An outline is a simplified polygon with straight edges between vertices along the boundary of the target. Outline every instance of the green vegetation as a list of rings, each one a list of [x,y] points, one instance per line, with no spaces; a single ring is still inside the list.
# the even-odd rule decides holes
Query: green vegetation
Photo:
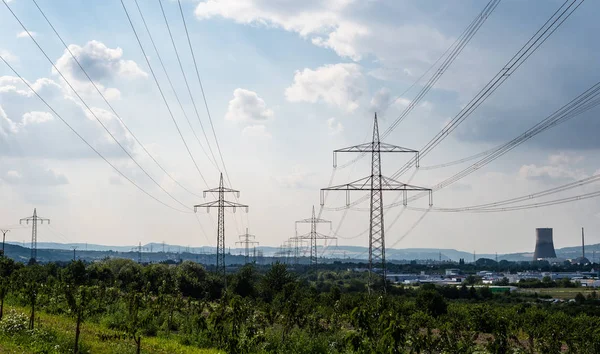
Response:
[[[600,302],[592,292],[581,294],[582,288],[567,288],[575,293],[573,302],[551,303],[541,294],[525,288],[520,292],[494,294],[488,287],[425,285],[407,288],[392,285],[374,284],[370,294],[366,289],[368,274],[339,269],[297,273],[280,264],[259,268],[248,264],[226,278],[206,271],[201,265],[188,261],[175,265],[157,264],[142,266],[128,260],[116,259],[90,264],[75,262],[62,266],[55,264],[25,266],[2,257],[0,261],[0,295],[6,295],[4,315],[0,323],[0,352],[69,353],[439,353],[600,353]],[[557,291],[562,288],[546,288]]]

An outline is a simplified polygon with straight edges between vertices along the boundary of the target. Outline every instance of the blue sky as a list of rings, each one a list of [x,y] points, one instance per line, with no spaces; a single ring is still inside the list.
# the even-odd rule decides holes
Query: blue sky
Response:
[[[248,216],[227,216],[227,244],[232,246],[247,226],[263,245],[277,246],[294,234],[294,220],[309,217],[311,206],[319,204],[319,189],[326,186],[331,175],[331,150],[360,143],[371,134],[373,111],[378,110],[383,132],[422,86],[400,95],[448,48],[485,5],[483,1],[434,1],[334,0],[326,1],[256,0],[186,1],[182,3],[215,128],[233,187],[242,191],[240,201],[251,206]],[[0,64],[0,192],[0,225],[11,225],[37,207],[39,213],[52,219],[61,237],[42,227],[40,241],[71,241],[122,245],[161,241],[198,246],[215,244],[215,225],[203,211],[196,216],[174,212],[142,194],[97,157],[18,81],[7,66]],[[191,160],[164,105],[119,1],[37,1],[132,132],[176,180],[196,193],[206,189]],[[457,160],[511,139],[575,97],[597,81],[600,45],[594,37],[600,26],[595,19],[600,4],[588,1],[484,104],[421,163],[427,165]],[[493,76],[563,2],[504,0],[417,108],[386,138],[388,143],[419,149],[432,138]],[[488,166],[434,195],[437,207],[457,207],[531,193],[588,176],[599,170],[597,131],[599,127],[596,109],[533,139]],[[579,227],[586,226],[589,242],[600,243],[600,207],[594,200],[516,213],[472,214],[430,213],[397,247],[434,247],[495,252],[527,251],[533,248],[535,227],[554,227],[556,246],[577,244]],[[50,104],[95,147],[130,178],[165,203],[179,207],[122,152],[68,88],[3,4],[0,8],[0,54],[45,96]],[[115,118],[64,49],[31,0],[11,0],[8,4],[59,68],[114,135],[159,184],[184,204],[190,206],[205,201],[190,195],[165,176]],[[157,1],[138,1],[191,124],[202,144],[206,143],[185,86]],[[211,188],[218,182],[218,172],[201,150],[170,89],[144,29],[133,0],[124,0],[184,138]],[[216,152],[176,1],[162,0],[210,145]],[[368,213],[350,210],[339,231],[341,244],[367,245],[367,236],[348,239],[368,227]],[[417,172],[412,184],[433,186],[466,166]],[[395,243],[421,215],[409,210],[387,234],[388,245]],[[340,184],[369,174],[366,160],[335,173],[334,184]],[[392,174],[407,158],[384,156],[384,173]],[[323,217],[338,224],[344,212],[323,212]],[[10,234],[17,241],[29,238],[26,229]],[[593,185],[563,194],[567,196],[595,190]],[[329,199],[330,206],[343,206],[342,195]],[[390,210],[388,221],[401,210]]]

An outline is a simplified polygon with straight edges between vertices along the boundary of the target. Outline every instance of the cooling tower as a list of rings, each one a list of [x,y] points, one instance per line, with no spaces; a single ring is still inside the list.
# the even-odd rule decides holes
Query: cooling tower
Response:
[[[534,254],[533,259],[535,260],[547,258],[556,258],[556,255],[553,243],[553,228],[536,228],[536,242]]]

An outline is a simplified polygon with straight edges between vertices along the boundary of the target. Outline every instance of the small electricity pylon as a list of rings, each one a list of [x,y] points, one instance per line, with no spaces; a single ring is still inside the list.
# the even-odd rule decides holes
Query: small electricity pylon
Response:
[[[141,264],[142,262],[142,251],[146,251],[150,250],[146,247],[142,247],[141,242],[139,242],[138,246],[131,249],[132,252],[137,252],[138,254],[138,263]]]
[[[248,213],[248,207],[249,206],[233,202],[227,201],[223,198],[225,193],[236,193],[239,199],[240,191],[224,187],[223,182],[223,176],[221,172],[220,177],[219,187],[203,191],[203,197],[206,197],[206,193],[216,193],[218,198],[216,201],[195,205],[193,210],[196,212],[198,208],[206,207],[208,213],[211,208],[218,208],[217,246],[217,262],[216,266],[217,272],[221,272],[224,276],[226,272],[225,263],[225,221],[224,212],[225,208],[233,208],[233,212],[235,213],[237,207],[244,207]]]
[[[311,230],[309,233],[297,236],[295,237],[301,239],[310,240],[310,264],[316,267],[318,262],[317,245],[317,240],[321,239],[323,240],[334,239],[338,238],[334,237],[321,234],[317,232],[317,224],[322,223],[329,223],[331,230],[331,221],[326,220],[315,217],[315,209],[313,205],[312,212],[312,218],[296,221],[296,234],[297,232],[297,225],[300,223],[307,223],[311,224]]]
[[[240,241],[235,242],[237,243],[235,244],[240,244],[244,246],[245,250],[245,264],[249,263],[250,251],[250,245],[256,245],[260,243],[256,241],[254,241],[255,237],[254,235],[250,235],[248,232],[248,228],[246,228],[246,233],[243,235],[239,235]]]
[[[50,219],[42,218],[37,216],[36,208],[35,208],[32,216],[20,219],[20,225],[25,220],[27,225],[31,220],[32,224],[32,231],[31,252],[31,258],[35,263],[37,256],[37,224],[39,221],[42,225],[46,220],[50,225]]]
[[[370,191],[370,217],[369,240],[369,270],[372,274],[376,263],[381,263],[383,280],[385,281],[386,277],[385,248],[383,201],[383,191],[402,191],[404,205],[407,205],[407,191],[425,191],[429,192],[429,205],[432,206],[432,190],[430,189],[406,184],[389,178],[382,175],[381,153],[393,152],[410,153],[416,154],[416,167],[418,167],[419,152],[415,150],[405,148],[380,142],[377,115],[375,112],[373,134],[371,142],[336,150],[334,150],[333,157],[333,166],[337,167],[337,152],[345,152],[372,153],[371,170],[371,175],[350,183],[321,189],[321,205],[324,205],[324,191],[346,190],[346,205],[350,205],[350,191]]]
[[[300,254],[300,248],[303,248],[308,245],[306,244],[306,240],[298,238],[297,236],[288,239],[288,243],[293,246],[293,252],[294,264],[299,264]]]
[[[3,235],[2,250],[2,256],[5,256],[5,241],[6,233],[10,232],[10,229],[0,229],[0,233],[1,231]]]

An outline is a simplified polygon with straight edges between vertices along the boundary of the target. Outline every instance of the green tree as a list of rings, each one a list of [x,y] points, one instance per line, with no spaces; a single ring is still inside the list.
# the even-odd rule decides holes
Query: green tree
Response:
[[[277,262],[271,266],[271,267],[263,277],[261,281],[261,292],[265,301],[270,302],[273,300],[274,296],[282,291],[287,284],[291,283],[294,279],[292,275],[287,271],[287,265]]]
[[[5,257],[1,257],[0,260],[0,320],[2,319],[3,315],[4,301],[7,294],[10,288],[12,275],[15,269],[15,264],[13,260],[9,258]]]
[[[246,264],[234,275],[231,287],[234,293],[239,295],[243,297],[254,297],[256,294],[256,284],[258,276],[253,265],[251,264]]]
[[[419,292],[416,299],[416,307],[421,310],[429,314],[434,317],[437,317],[447,313],[447,304],[445,300],[437,291],[433,290],[425,290]]]
[[[63,271],[62,284],[67,304],[71,314],[75,319],[76,323],[74,349],[75,354],[79,353],[79,342],[82,323],[87,315],[93,311],[93,307],[95,296],[97,292],[97,287],[89,286],[90,282],[89,275],[83,262],[79,260],[70,263]]]
[[[21,294],[31,309],[29,323],[29,329],[33,329],[35,324],[35,314],[38,297],[40,290],[43,290],[44,285],[47,280],[47,277],[44,271],[44,268],[37,264],[32,264],[18,270],[16,274],[16,283]]]

